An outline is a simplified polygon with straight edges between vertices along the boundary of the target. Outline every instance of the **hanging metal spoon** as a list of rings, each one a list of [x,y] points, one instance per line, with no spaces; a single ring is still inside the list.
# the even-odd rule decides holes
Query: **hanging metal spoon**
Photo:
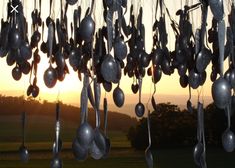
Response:
[[[113,94],[113,98],[114,102],[117,107],[122,107],[123,106],[125,101],[125,97],[124,93],[120,87],[119,88],[119,83],[118,86],[114,89]]]
[[[95,100],[95,104],[96,122],[96,127],[94,131],[94,139],[93,141],[90,149],[91,157],[97,160],[102,158],[105,152],[106,143],[105,142],[105,137],[103,133],[101,132],[100,127],[100,110],[99,108],[100,104],[101,90],[99,82],[98,84],[96,77],[94,80],[94,86]]]
[[[145,111],[145,107],[141,101],[141,97],[142,83],[142,79],[140,76],[139,81],[139,102],[135,107],[135,112],[138,117],[142,117],[143,116]]]
[[[77,131],[75,139],[73,140],[72,147],[73,153],[76,159],[77,160],[81,161],[85,160],[88,156],[88,148],[87,146],[89,145],[90,147],[91,140],[92,142],[94,136],[93,134],[93,130],[89,124],[87,122],[87,102],[88,97],[87,92],[86,83],[89,84],[89,82],[84,80],[86,79],[84,75],[84,79],[83,88],[81,94],[80,102],[81,112],[81,117],[80,115],[81,120],[81,124]],[[84,144],[86,140],[89,140],[88,144]],[[82,141],[82,145],[81,143]]]
[[[228,106],[229,100],[230,102],[231,92],[231,86],[227,80],[223,78],[223,70],[224,54],[224,50],[225,32],[225,24],[224,20],[223,20],[218,23],[218,31],[219,49],[220,54],[219,57],[220,72],[220,76],[212,85],[212,95],[215,105],[219,108],[223,109]]]
[[[232,132],[230,128],[231,126],[231,105],[229,102],[229,104],[225,110],[226,110],[227,114],[228,126],[224,133],[223,132],[222,139],[222,143],[223,147],[226,152],[233,152],[235,148],[235,136],[233,132]]]
[[[191,101],[191,88],[189,85],[189,98],[187,102],[187,108],[188,112],[192,114],[193,113],[193,109]]]
[[[91,5],[90,13],[83,19],[79,28],[80,30],[79,29],[81,37],[85,42],[91,42],[94,34],[95,28],[95,23],[91,16],[91,15],[93,11],[94,4],[94,0],[92,0]]]
[[[47,87],[50,88],[54,87],[57,81],[58,75],[57,76],[57,71],[53,68],[51,64],[52,54],[53,46],[54,32],[54,28],[52,23],[50,23],[48,27],[48,41],[49,51],[50,65],[48,69],[44,72],[44,82]]]
[[[153,168],[153,157],[150,147],[151,149],[151,136],[150,121],[150,111],[148,111],[147,121],[148,135],[149,144],[145,151],[145,157],[148,168]]]
[[[60,130],[60,127],[59,129],[60,124],[59,118],[60,116],[60,106],[59,102],[57,103],[56,104],[56,131],[61,131]],[[55,141],[53,144],[53,153],[56,153],[57,151],[57,149],[59,153],[62,149],[62,141],[60,136],[59,137],[58,139],[58,143],[56,146],[57,140],[56,138]],[[60,133],[61,132],[57,132],[56,133],[56,137],[57,135],[58,136],[57,134],[59,133],[59,136],[60,135]],[[57,124],[58,122],[59,124]],[[58,128],[59,130],[57,130]],[[58,146],[58,149],[57,148]]]
[[[207,20],[208,10],[208,6],[204,5],[202,8],[202,20],[201,31],[198,32],[202,33],[200,35],[200,43],[201,41],[200,47],[200,51],[197,55],[196,62],[196,67],[198,72],[201,73],[204,71],[210,62],[212,57],[211,52],[210,50],[206,48],[205,43],[206,26]],[[196,33],[198,33],[197,31]]]
[[[210,8],[212,13],[214,17],[217,21],[221,21],[223,19],[224,15],[224,11],[223,0],[208,0],[209,2]]]
[[[201,123],[202,125],[201,118],[201,114],[200,109],[201,104],[202,103],[198,102],[197,111],[197,122],[198,120],[197,125],[197,141],[198,141],[195,147],[194,148],[193,153],[194,161],[197,166],[200,166],[201,164],[202,155],[204,150],[203,148],[202,139],[202,130],[201,130],[202,128]]]
[[[22,144],[19,149],[20,157],[21,161],[26,163],[27,161],[28,163],[29,158],[29,154],[27,149],[25,145],[25,127],[26,113],[24,112],[22,112],[22,117],[21,115],[22,123]]]
[[[108,155],[110,151],[111,145],[110,140],[107,135],[107,130],[108,114],[108,106],[107,99],[105,96],[103,104],[104,118],[104,128],[105,142],[106,146],[105,148],[105,152],[103,156],[103,158],[107,158]]]
[[[59,156],[59,152],[61,149],[61,147],[59,143],[60,135],[60,119],[59,121],[60,113],[60,107],[58,102],[56,105],[56,121],[55,132],[56,130],[55,140],[54,144],[56,144],[52,147],[54,148],[53,151],[53,158],[51,162],[51,168],[61,168],[63,167],[63,163]]]

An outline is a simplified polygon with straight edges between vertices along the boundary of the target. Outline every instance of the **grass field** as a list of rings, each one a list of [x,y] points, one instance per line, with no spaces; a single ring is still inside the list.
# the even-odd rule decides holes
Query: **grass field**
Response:
[[[0,168],[46,168],[50,167],[50,163],[52,156],[52,144],[54,137],[54,123],[47,123],[47,118],[38,118],[28,123],[26,140],[26,144],[30,153],[30,161],[26,164],[19,162],[18,150],[21,140],[20,124],[17,120],[17,118],[11,117],[10,119],[0,118]],[[65,125],[62,130],[63,148],[61,155],[63,162],[64,168],[145,168],[146,166],[144,154],[144,151],[136,151],[130,147],[130,143],[127,141],[126,134],[127,133],[115,131],[109,131],[108,134],[111,140],[112,148],[108,159],[96,160],[89,158],[84,162],[79,162],[74,159],[71,149],[71,142],[74,137],[78,123],[70,123],[69,125]],[[154,168],[196,168],[192,156],[192,148],[187,148],[185,149],[163,149],[154,151]],[[208,168],[235,168],[235,152],[231,153],[227,153],[220,149],[207,149],[207,160]]]
[[[130,148],[113,148],[108,158],[107,159],[97,160],[90,158],[83,162],[79,162],[74,159],[72,154],[70,150],[63,151],[61,157],[63,158],[63,162],[64,168],[97,168],[101,167],[106,168],[144,168],[146,167],[144,155],[144,151],[136,151]],[[159,150],[154,152],[154,168],[196,168],[193,162],[191,149],[180,149],[168,150],[170,149],[163,150]],[[30,153],[30,161],[26,164],[19,161],[17,152],[4,152],[0,154],[0,168],[45,168],[50,167],[50,163],[52,155],[49,150],[35,150]],[[218,149],[209,149],[207,153],[207,163],[209,168],[234,168],[235,166],[234,157],[235,159],[235,153],[226,153],[222,150]]]

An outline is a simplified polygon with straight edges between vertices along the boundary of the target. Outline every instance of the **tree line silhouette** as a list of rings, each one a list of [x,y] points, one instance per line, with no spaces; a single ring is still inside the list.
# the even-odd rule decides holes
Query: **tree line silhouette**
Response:
[[[176,105],[169,103],[162,103],[157,105],[157,111],[153,111],[150,115],[151,128],[152,146],[154,148],[163,148],[182,147],[186,147],[191,146],[196,144],[197,124],[197,113],[195,107],[193,113],[191,114],[186,110],[182,110]],[[227,127],[227,122],[224,110],[217,109],[214,104],[210,104],[204,109],[205,121],[205,130],[206,142],[208,146],[215,147],[221,146],[221,138],[222,134]],[[147,119],[143,118],[138,122],[136,126],[132,126],[129,130],[127,136],[131,143],[132,147],[139,149],[145,149],[148,144],[147,123]],[[232,124],[230,129],[235,130],[234,123],[234,115],[231,119]]]
[[[57,102],[49,102],[45,100],[41,101],[36,100],[31,97],[26,98],[22,96],[18,97],[16,97],[0,95],[0,117],[15,115],[20,115],[22,111],[26,111],[28,117],[29,116],[36,115],[43,116],[47,116],[51,118],[51,122],[54,123],[55,117],[55,103]],[[108,116],[108,130],[128,132],[128,130],[131,126],[136,125],[137,121],[136,119],[131,117],[128,115],[110,111],[109,109]],[[77,123],[78,126],[80,122],[80,108],[60,102],[61,112],[61,120],[68,121],[70,121],[65,123],[73,122]],[[89,107],[89,121],[92,126],[95,127],[95,114],[93,109]],[[101,127],[103,127],[103,123],[104,115],[103,110],[101,110]]]

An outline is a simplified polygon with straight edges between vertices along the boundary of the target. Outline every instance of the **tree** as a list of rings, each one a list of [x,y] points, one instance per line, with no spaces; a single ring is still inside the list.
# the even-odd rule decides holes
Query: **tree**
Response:
[[[197,116],[196,109],[194,109],[194,113],[190,114],[187,110],[180,110],[178,106],[168,103],[162,103],[157,105],[157,111],[153,111],[150,116],[151,126],[152,148],[170,147],[174,147],[191,146],[195,145],[196,141],[197,127]],[[221,136],[227,126],[227,122],[224,111],[216,108],[214,104],[210,104],[204,109],[205,119],[205,133],[207,145],[214,146],[221,146]],[[138,122],[136,126],[129,129],[128,136],[132,146],[137,149],[144,149],[148,146],[147,125],[147,121],[145,117]],[[235,130],[234,124],[232,124],[232,130]],[[230,120],[233,121],[233,118]]]

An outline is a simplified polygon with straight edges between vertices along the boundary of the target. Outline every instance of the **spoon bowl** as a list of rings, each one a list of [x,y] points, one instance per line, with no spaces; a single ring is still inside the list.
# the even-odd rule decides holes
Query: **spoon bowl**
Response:
[[[80,31],[79,29],[81,37],[85,42],[91,42],[92,38],[94,34],[95,28],[95,23],[91,16],[89,15],[85,17],[82,21],[80,27]]]
[[[51,168],[62,168],[63,166],[63,165],[62,161],[59,157],[57,153],[53,158],[53,160],[51,162]]]
[[[124,93],[120,87],[119,86],[115,88],[113,92],[113,98],[114,102],[117,107],[122,107],[124,103],[125,99],[125,97]]]
[[[145,111],[145,107],[144,107],[143,103],[139,102],[135,107],[135,112],[138,117],[142,117],[143,116]]]
[[[216,106],[219,108],[224,109],[229,103],[231,95],[231,86],[227,80],[222,77],[221,77],[215,81],[212,85],[212,97]]]
[[[193,153],[193,155],[194,161],[197,166],[200,166],[200,164],[202,156],[204,149],[203,148],[203,144],[200,142],[198,142],[194,148]]]
[[[72,145],[72,149],[75,159],[79,161],[83,161],[87,159],[88,155],[88,150],[80,145],[80,144],[77,139],[76,137],[73,141]]]
[[[233,152],[235,147],[235,136],[233,132],[229,129],[226,129],[222,136],[222,142],[223,148],[224,148],[226,152]]]
[[[148,147],[145,151],[145,157],[148,168],[153,168],[153,157],[152,153],[150,149],[150,147]]]
[[[116,78],[118,71],[118,67],[116,62],[114,58],[109,54],[107,55],[106,55],[104,60],[101,65],[101,73],[104,79],[108,82],[112,82],[116,80]]]
[[[27,148],[23,145],[21,145],[19,149],[20,156],[20,160],[25,163],[27,163],[29,159],[29,154]]]
[[[85,148],[88,149],[91,145],[92,142],[94,138],[94,131],[91,126],[90,126],[88,122],[85,122],[78,128],[77,133],[77,139],[80,145]]]
[[[93,141],[90,149],[91,157],[97,160],[102,158],[106,150],[106,142],[104,134],[100,131],[98,127],[94,130],[94,141]]]
[[[50,67],[44,72],[44,81],[45,85],[49,88],[53,88],[55,85],[57,81],[58,75],[57,76],[57,72],[52,66],[48,66]]]

